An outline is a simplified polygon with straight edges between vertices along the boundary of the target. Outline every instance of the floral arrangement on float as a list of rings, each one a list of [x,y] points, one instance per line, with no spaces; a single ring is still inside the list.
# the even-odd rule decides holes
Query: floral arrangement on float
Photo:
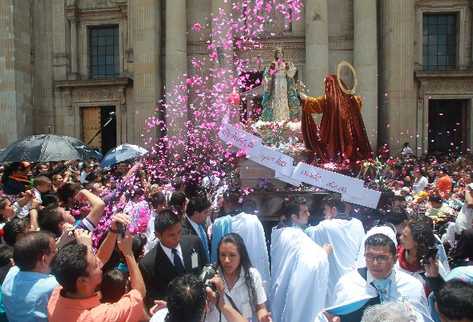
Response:
[[[250,125],[249,131],[262,138],[262,143],[270,147],[276,149],[297,159],[301,159],[305,152],[307,151],[303,141],[301,129],[301,121],[264,121],[260,120]]]

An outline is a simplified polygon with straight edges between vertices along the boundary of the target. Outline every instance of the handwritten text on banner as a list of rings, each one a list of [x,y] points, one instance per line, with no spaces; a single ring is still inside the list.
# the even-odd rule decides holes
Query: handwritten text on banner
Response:
[[[243,150],[248,151],[252,149],[256,146],[261,145],[261,139],[243,130],[239,129],[231,124],[226,123],[222,125],[218,135],[220,139],[228,144],[230,144]]]
[[[260,145],[255,147],[248,152],[248,158],[253,161],[257,163],[272,169],[281,174],[285,176],[291,176],[294,168],[293,163],[293,158],[278,151],[270,148],[263,145]]]

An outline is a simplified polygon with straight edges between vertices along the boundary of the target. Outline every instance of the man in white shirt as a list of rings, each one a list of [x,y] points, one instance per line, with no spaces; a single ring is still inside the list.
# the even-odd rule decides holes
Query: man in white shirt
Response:
[[[414,193],[416,194],[422,192],[427,187],[428,183],[428,179],[424,176],[423,171],[419,168],[417,168],[414,170],[414,174],[415,180],[412,188]]]
[[[455,223],[456,227],[455,231],[459,236],[462,232],[464,230],[472,228],[473,216],[473,183],[470,183],[465,191],[465,201],[463,206],[460,212],[457,217]]]
[[[194,236],[181,236],[182,231],[181,220],[180,216],[171,209],[164,209],[157,216],[155,222],[155,230],[156,236],[160,242],[142,258],[139,264],[147,289],[146,305],[151,306],[155,300],[161,300],[167,297],[168,285],[174,278],[188,273],[199,274],[202,267],[208,263],[200,239]]]
[[[402,301],[411,308],[414,316],[413,321],[431,321],[427,301],[422,283],[408,274],[398,270],[395,268],[396,258],[396,249],[394,241],[389,236],[379,233],[369,236],[365,243],[365,258],[367,267],[358,269],[344,275],[338,282],[335,288],[335,301],[333,307],[326,309],[325,317],[319,317],[318,321],[324,321],[327,316],[333,319],[333,315],[338,315],[342,322],[360,321],[364,311],[369,307],[375,304]]]

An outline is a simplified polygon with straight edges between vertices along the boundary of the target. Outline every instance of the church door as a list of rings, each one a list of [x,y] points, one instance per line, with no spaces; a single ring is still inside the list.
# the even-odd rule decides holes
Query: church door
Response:
[[[429,153],[438,154],[452,153],[456,154],[465,153],[467,132],[467,100],[429,100],[429,124],[428,128],[429,134]]]
[[[106,106],[104,107],[83,107],[81,111],[82,129],[81,127],[82,139],[83,141],[90,146],[99,150],[104,154],[117,145],[117,125],[115,111],[115,106]]]

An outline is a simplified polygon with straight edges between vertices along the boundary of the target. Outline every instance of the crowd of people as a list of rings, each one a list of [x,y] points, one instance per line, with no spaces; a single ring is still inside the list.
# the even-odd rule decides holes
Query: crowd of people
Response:
[[[368,185],[382,187],[383,193],[377,210],[370,210],[342,202],[339,194],[325,193],[321,203],[315,206],[296,194],[289,193],[275,216],[280,219],[269,232],[265,232],[261,217],[245,204],[245,197],[239,188],[221,181],[217,186],[189,184],[180,181],[164,183],[151,182],[149,170],[138,160],[118,164],[110,169],[103,169],[94,160],[41,163],[15,162],[1,166],[0,215],[0,278],[1,290],[0,321],[151,321],[186,322],[249,321],[270,322],[359,321],[473,321],[473,162],[465,157],[454,159],[434,157],[415,158],[411,150],[405,149],[398,158],[380,156],[377,166],[363,168],[360,173]],[[321,208],[322,217],[316,219],[309,211],[315,207]]]

